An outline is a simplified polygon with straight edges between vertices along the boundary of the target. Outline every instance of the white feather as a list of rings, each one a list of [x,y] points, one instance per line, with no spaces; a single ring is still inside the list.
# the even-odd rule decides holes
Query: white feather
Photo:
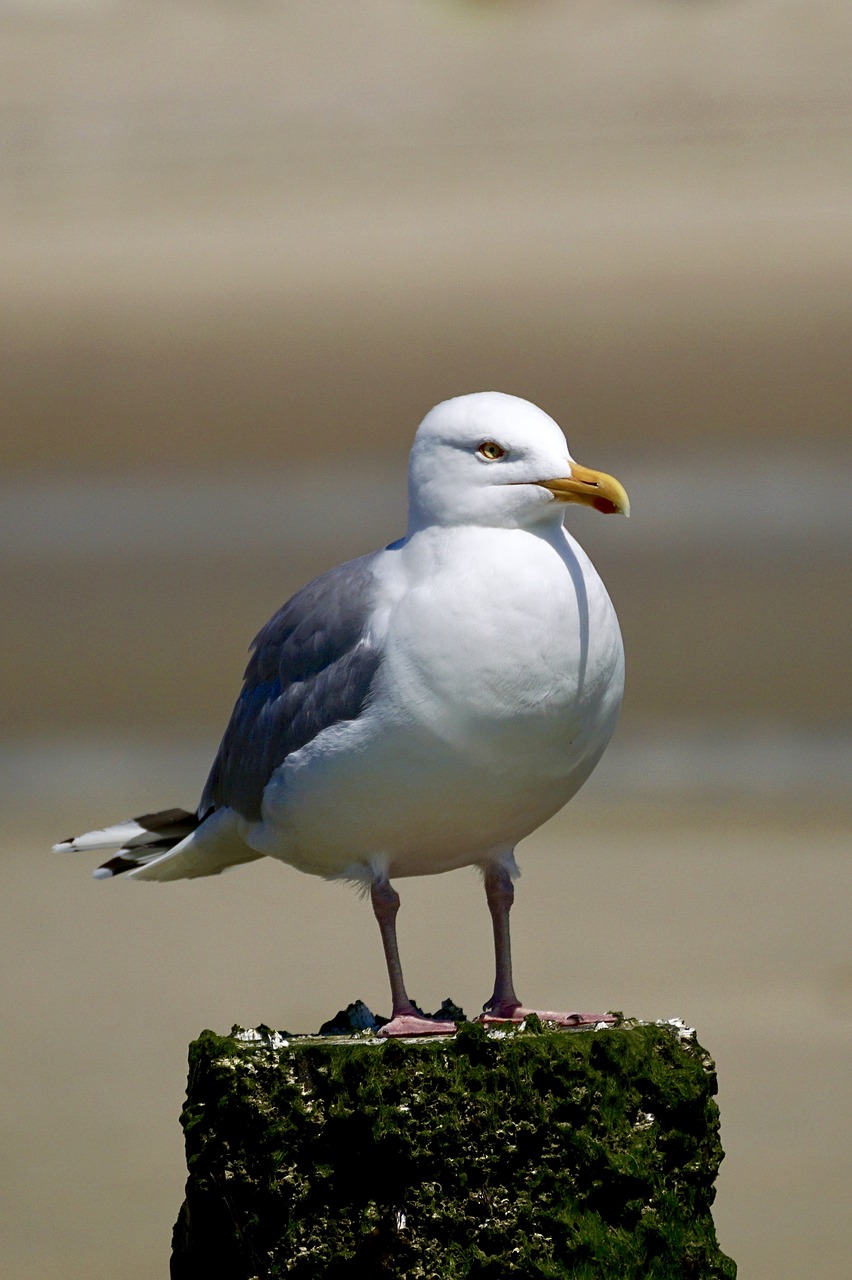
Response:
[[[107,849],[130,845],[134,841],[142,844],[161,838],[144,828],[131,818],[105,828],[94,830],[58,843],[52,847],[55,852]]]

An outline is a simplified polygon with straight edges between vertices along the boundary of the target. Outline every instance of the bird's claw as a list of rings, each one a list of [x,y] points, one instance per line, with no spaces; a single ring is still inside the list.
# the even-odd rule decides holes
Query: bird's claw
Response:
[[[543,1023],[551,1023],[567,1029],[575,1029],[593,1027],[602,1023],[606,1025],[614,1025],[617,1020],[611,1013],[601,1014],[574,1011],[570,1012],[562,1012],[527,1008],[519,1005],[507,1006],[491,1006],[484,1009],[477,1021],[486,1025],[504,1022],[518,1023],[533,1014]]]
[[[449,1021],[436,1020],[415,1014],[402,1014],[394,1017],[382,1026],[378,1032],[378,1036],[398,1038],[413,1036],[434,1035],[440,1034],[447,1035],[455,1034],[457,1028],[456,1023]]]

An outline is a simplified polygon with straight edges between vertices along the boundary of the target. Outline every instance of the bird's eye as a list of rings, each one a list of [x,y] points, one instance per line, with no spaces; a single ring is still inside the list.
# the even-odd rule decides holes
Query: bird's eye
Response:
[[[495,461],[500,459],[505,456],[505,451],[497,442],[488,440],[482,443],[479,448],[478,453],[484,458],[489,461]]]

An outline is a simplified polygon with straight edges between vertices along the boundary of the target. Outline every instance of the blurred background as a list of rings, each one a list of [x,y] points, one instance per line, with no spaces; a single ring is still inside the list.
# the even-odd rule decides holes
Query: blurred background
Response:
[[[635,509],[629,523],[572,510],[570,524],[606,578],[625,632],[629,686],[619,735],[582,796],[522,848],[515,931],[520,995],[545,1007],[617,1008],[644,1018],[684,1016],[718,1061],[725,1159],[715,1212],[721,1245],[754,1280],[848,1275],[850,1140],[849,778],[850,396],[852,389],[852,9],[842,0],[363,0],[7,0],[0,4],[0,244],[2,338],[2,857],[2,1268],[4,1276],[143,1280],[164,1275],[185,1173],[179,1124],[187,1042],[205,1026],[264,1023],[308,1031],[355,997],[387,1013],[384,967],[369,907],[350,892],[264,861],[221,879],[156,887],[91,882],[93,859],[48,853],[67,834],[158,807],[195,804],[239,684],[248,641],[304,579],[403,531],[405,458],[415,426],[435,401],[489,387],[531,398],[563,424],[575,457],[624,481]],[[401,943],[412,995],[429,1008],[450,994],[473,1015],[491,990],[489,926],[475,873],[402,884]]]

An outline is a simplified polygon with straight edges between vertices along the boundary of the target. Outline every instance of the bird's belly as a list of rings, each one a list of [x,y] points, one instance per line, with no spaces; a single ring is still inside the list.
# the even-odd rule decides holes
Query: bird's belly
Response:
[[[354,868],[383,864],[392,876],[433,874],[480,861],[497,849],[512,847],[560,809],[582,785],[601,756],[614,726],[620,700],[620,683],[616,680],[593,714],[587,702],[581,718],[575,705],[547,708],[545,714],[495,718],[458,716],[445,722],[440,736],[415,720],[382,721],[374,712],[357,724],[332,728],[286,762],[265,792],[263,822],[254,827],[248,843],[307,872],[328,876],[355,874]]]
[[[514,846],[566,803],[590,773],[605,744],[606,738],[569,744],[558,768],[546,753],[528,750],[528,734],[518,754],[494,760],[494,743],[471,741],[467,748],[435,739],[408,726],[386,727],[370,741],[358,743],[359,736],[370,737],[367,723],[344,742],[320,744],[291,759],[281,770],[264,797],[264,821],[253,831],[252,846],[301,868],[322,875],[342,875],[355,866],[381,862],[393,876],[431,874],[478,862],[496,849]]]

